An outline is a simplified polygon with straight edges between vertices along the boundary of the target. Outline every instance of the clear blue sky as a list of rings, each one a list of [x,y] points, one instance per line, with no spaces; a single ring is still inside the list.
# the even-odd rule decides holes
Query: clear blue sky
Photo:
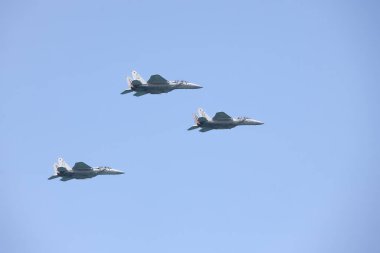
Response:
[[[156,1],[16,1],[5,0],[0,6],[0,252],[102,252],[223,253],[238,252],[333,253],[380,252],[380,174],[379,170],[380,46],[380,1],[294,1]],[[134,69],[145,77],[158,73],[168,79],[183,79],[203,85],[202,90],[176,91],[162,95],[148,95],[139,98],[118,94],[127,87],[124,77]],[[233,116],[250,116],[266,123],[261,126],[203,133],[185,131],[193,123],[191,114],[201,105],[210,115],[222,110]],[[46,180],[52,173],[52,165],[60,155],[70,164],[81,160],[93,166],[104,165],[127,171],[124,175],[99,177],[89,180],[63,182]]]

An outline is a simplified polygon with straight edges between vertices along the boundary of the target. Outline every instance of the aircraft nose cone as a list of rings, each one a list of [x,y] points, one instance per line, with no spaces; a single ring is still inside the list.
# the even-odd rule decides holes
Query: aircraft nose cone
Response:
[[[114,174],[124,174],[124,172],[119,170],[115,170],[114,168],[113,173]]]
[[[203,87],[197,84],[191,84],[191,87],[194,89],[198,89],[203,88]]]
[[[260,125],[265,124],[263,122],[256,120],[251,119],[247,121],[249,122],[249,123],[253,125]]]

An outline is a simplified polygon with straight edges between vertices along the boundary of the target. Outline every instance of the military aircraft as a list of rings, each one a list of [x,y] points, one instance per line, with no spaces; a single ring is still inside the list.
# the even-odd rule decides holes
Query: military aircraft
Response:
[[[232,118],[232,117],[223,112],[217,112],[213,118],[209,117],[202,108],[198,108],[198,113],[193,115],[194,117],[195,125],[191,126],[188,130],[194,130],[192,129],[202,128],[198,131],[202,132],[206,132],[215,129],[230,129],[240,125],[261,125],[265,123],[256,120],[245,117]]]
[[[53,163],[54,174],[48,178],[49,180],[61,177],[60,181],[67,181],[73,179],[85,179],[94,177],[98,175],[111,175],[124,174],[124,172],[108,167],[91,167],[83,162],[79,162],[75,163],[74,167],[72,168],[61,158],[59,158],[57,163]]]
[[[132,71],[132,78],[128,77],[127,78],[128,85],[129,89],[125,90],[120,94],[126,94],[131,92],[135,92],[133,96],[142,96],[149,93],[152,94],[156,94],[167,93],[175,89],[197,89],[202,88],[201,86],[196,84],[181,80],[173,81],[169,81],[157,74],[150,77],[148,81],[145,81],[136,71]]]

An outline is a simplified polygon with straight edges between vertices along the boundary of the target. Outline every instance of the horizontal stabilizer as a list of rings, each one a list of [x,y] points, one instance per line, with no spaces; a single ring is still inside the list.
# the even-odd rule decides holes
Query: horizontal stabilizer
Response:
[[[212,130],[211,128],[203,128],[198,131],[202,132],[206,132]]]
[[[56,175],[52,175],[54,176],[51,176],[47,179],[50,180],[60,177]]]
[[[77,162],[72,169],[75,170],[91,170],[92,168],[88,165],[83,162]]]
[[[193,130],[199,128],[197,125],[194,125],[189,128],[187,129],[189,130]]]
[[[126,94],[134,91],[132,90],[128,89],[124,91],[120,94]]]
[[[166,79],[161,76],[157,74],[156,75],[152,75],[148,81],[146,82],[149,84],[166,84],[169,82]]]
[[[218,114],[217,112],[213,118],[213,120],[218,121],[229,121],[233,119],[230,116],[223,112],[218,112]]]

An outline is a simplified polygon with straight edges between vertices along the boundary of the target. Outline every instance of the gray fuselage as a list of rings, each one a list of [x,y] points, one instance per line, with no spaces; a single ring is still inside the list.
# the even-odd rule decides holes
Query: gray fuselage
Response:
[[[189,82],[183,81],[168,81],[167,83],[151,84],[147,83],[139,85],[135,85],[131,87],[131,91],[132,90],[136,92],[143,92],[153,94],[167,93],[175,89],[197,89],[202,88],[201,86]]]
[[[64,170],[57,172],[57,176],[64,178],[81,179],[91,178],[100,175],[112,175],[123,174],[123,172],[107,167],[100,167],[96,168],[88,169],[80,170],[82,169],[72,170]]]
[[[227,120],[212,120],[201,122],[198,123],[198,126],[202,128],[219,129],[229,129],[242,125],[259,125],[264,124],[261,122],[256,120],[245,118],[233,118],[235,119]]]

